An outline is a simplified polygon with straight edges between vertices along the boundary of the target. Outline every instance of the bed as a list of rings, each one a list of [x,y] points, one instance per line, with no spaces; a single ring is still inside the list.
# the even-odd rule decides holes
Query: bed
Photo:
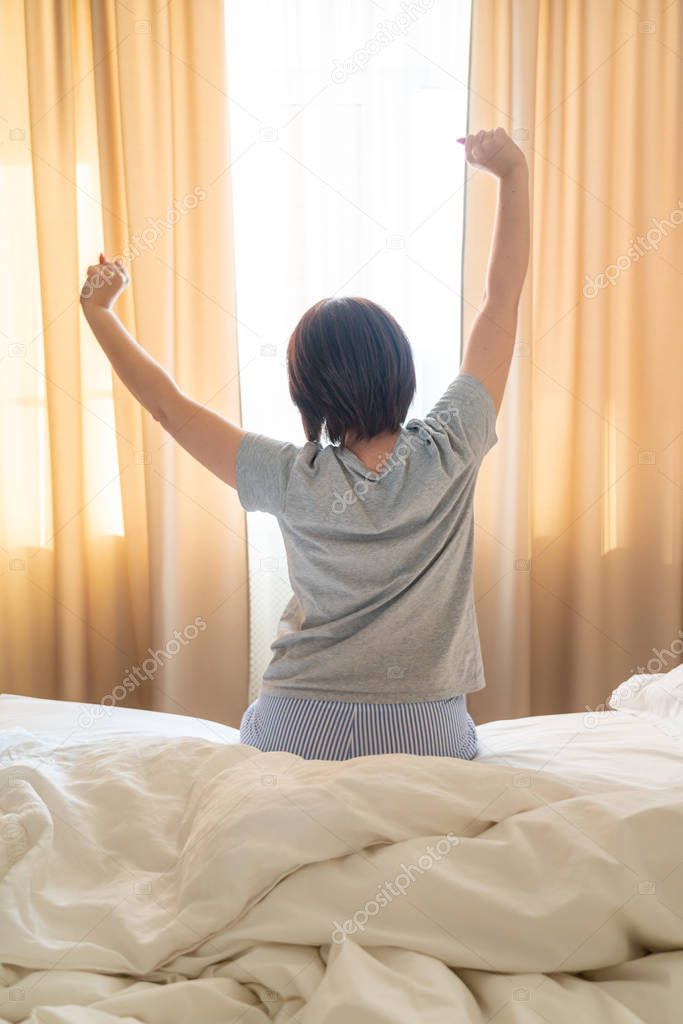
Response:
[[[490,723],[479,728],[481,754],[474,762],[400,756],[362,758],[341,764],[303,761],[287,754],[262,754],[239,744],[236,730],[200,719],[5,695],[0,701],[0,1022],[214,1022],[318,1024],[438,1024],[442,1022],[658,1024],[679,1021],[683,994],[683,668],[667,674],[633,677],[614,692],[611,710]]]

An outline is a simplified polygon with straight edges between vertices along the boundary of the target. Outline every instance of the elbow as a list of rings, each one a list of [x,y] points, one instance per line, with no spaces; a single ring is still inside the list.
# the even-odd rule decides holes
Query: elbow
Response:
[[[155,405],[149,409],[149,411],[153,419],[157,422],[167,431],[169,431],[170,421],[168,414],[163,407]]]
[[[490,328],[494,333],[498,343],[506,342],[514,345],[517,331],[519,298],[503,297],[493,297],[485,296],[479,311],[479,315],[488,322]]]
[[[170,378],[160,390],[155,401],[149,410],[154,419],[169,433],[173,436],[178,431],[180,417],[179,412],[183,396],[180,390]]]
[[[517,266],[517,272],[513,274],[491,274],[485,283],[483,305],[502,310],[510,310],[516,313],[521,299],[527,272],[527,264]]]
[[[518,292],[510,293],[493,291],[485,293],[482,302],[481,311],[496,322],[504,322],[517,321],[520,299],[522,295]]]
[[[482,308],[492,311],[498,311],[502,314],[517,316],[522,290],[522,283],[517,287],[494,283],[489,285],[485,288],[482,303]]]

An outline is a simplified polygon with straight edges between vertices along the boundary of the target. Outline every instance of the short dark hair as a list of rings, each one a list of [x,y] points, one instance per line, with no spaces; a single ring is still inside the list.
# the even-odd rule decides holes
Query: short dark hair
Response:
[[[369,439],[381,433],[398,431],[405,418],[415,392],[416,382],[412,351],[407,337],[395,319],[379,305],[365,298],[341,297],[320,300],[303,315],[289,341],[287,356],[290,395],[302,416],[305,433],[309,441],[319,442],[323,429],[332,444],[341,443],[349,432],[357,439]]]

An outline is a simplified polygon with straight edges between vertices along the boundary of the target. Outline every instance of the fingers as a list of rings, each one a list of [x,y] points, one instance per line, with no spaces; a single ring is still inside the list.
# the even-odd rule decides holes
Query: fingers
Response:
[[[120,259],[116,259],[114,262],[119,269],[125,283],[129,283],[129,276],[126,268],[123,263]]]
[[[110,282],[116,275],[116,271],[112,264],[99,264],[88,267],[87,274],[87,279],[92,282]]]
[[[502,127],[498,127],[495,129],[490,130],[485,134],[484,144],[487,145],[492,145],[491,144],[497,148],[504,144],[508,141],[509,137],[506,131]]]
[[[129,276],[122,260],[107,261],[103,254],[99,254],[100,263],[88,266],[86,274],[86,280],[81,291],[81,296],[88,299],[101,289],[106,289],[100,294],[114,297],[130,284]]]
[[[481,130],[476,133],[471,133],[466,136],[464,140],[465,144],[470,143],[474,145],[481,145],[491,141],[507,139],[508,135],[505,129],[499,126],[494,129]]]
[[[109,280],[119,275],[127,284],[129,280],[129,276],[123,263],[119,258],[113,262],[101,262],[94,265],[90,265],[87,269],[86,276],[90,278],[98,276],[102,276],[105,280]]]
[[[486,164],[509,140],[508,134],[504,128],[499,126],[494,129],[482,130],[466,136],[465,143],[465,152],[468,162],[476,164]]]
[[[488,134],[487,130],[481,130],[476,133],[467,135],[465,141],[465,152],[468,162],[477,162],[481,154],[481,148]]]

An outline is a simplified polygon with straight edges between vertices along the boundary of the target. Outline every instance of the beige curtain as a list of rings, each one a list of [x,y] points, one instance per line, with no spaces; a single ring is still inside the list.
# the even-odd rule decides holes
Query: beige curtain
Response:
[[[230,184],[223,0],[152,2],[148,0],[19,0],[0,6],[0,46],[4,81],[0,152],[1,198],[6,234],[2,248],[2,302],[0,347],[2,478],[0,497],[0,626],[2,690],[38,696],[117,703],[202,715],[236,724],[247,699],[247,584],[245,521],[234,494],[181,451],[115,380],[80,312],[78,292],[85,269],[101,250],[128,260],[133,284],[119,305],[120,316],[144,347],[173,373],[181,388],[229,417],[240,420],[231,238]]]
[[[475,720],[600,708],[618,682],[637,670],[666,671],[678,662],[683,644],[682,506],[683,466],[683,348],[681,344],[683,268],[683,207],[681,143],[683,124],[683,43],[681,4],[660,0],[631,4],[614,0],[473,0],[470,131],[500,123],[515,134],[527,155],[531,172],[533,234],[531,267],[522,302],[516,353],[498,427],[500,442],[483,466],[476,505],[476,597],[488,687],[469,702]],[[468,182],[464,290],[466,331],[480,298],[495,196],[493,182],[474,174]]]

